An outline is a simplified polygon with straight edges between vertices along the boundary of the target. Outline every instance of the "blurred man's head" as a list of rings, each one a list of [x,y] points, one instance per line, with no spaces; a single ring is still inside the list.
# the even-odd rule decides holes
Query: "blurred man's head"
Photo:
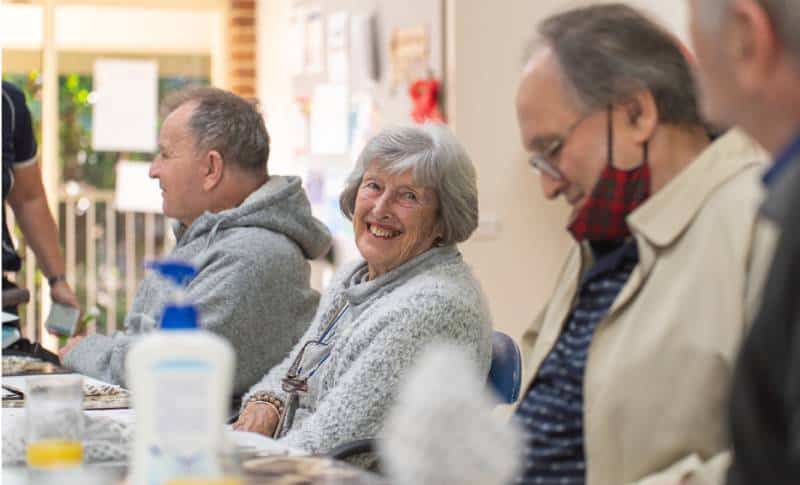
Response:
[[[663,185],[677,171],[665,168],[671,161],[669,138],[675,140],[671,133],[699,134],[707,142],[696,104],[694,85],[688,64],[674,36],[630,7],[620,4],[612,4],[573,9],[553,16],[541,22],[517,95],[517,111],[523,145],[533,154],[532,164],[541,171],[541,185],[545,196],[552,199],[562,195],[578,211],[585,207],[599,181],[605,179],[610,166],[623,172],[634,170],[650,161],[653,169],[653,192]]]
[[[698,73],[701,89],[701,103],[705,116],[714,121],[727,124],[739,124],[773,153],[780,150],[794,134],[800,124],[800,27],[800,4],[792,0],[688,0],[690,11],[690,30],[699,66]]]
[[[159,137],[159,151],[150,168],[150,176],[158,179],[162,190],[164,214],[188,225],[206,211],[215,212],[237,206],[253,191],[263,184],[267,177],[267,162],[269,154],[269,138],[261,115],[253,104],[231,93],[215,88],[195,88],[177,93],[166,100],[164,106],[165,117]]]

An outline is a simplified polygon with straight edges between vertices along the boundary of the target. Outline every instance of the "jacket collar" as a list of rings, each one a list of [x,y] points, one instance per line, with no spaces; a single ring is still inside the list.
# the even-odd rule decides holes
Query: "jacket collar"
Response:
[[[711,193],[728,180],[744,170],[755,165],[760,165],[767,157],[764,151],[753,141],[738,129],[733,129],[713,143],[662,189],[652,195],[648,201],[628,216],[627,221],[632,233],[657,247],[666,247],[672,244],[685,230],[700,210]]]
[[[636,295],[643,286],[656,262],[657,250],[675,243],[680,235],[684,233],[711,193],[736,174],[767,159],[767,155],[745,135],[737,130],[733,130],[712,144],[661,190],[652,195],[646,202],[630,215],[627,220],[637,244],[639,261],[609,310],[608,316],[622,310]],[[579,281],[595,263],[589,244],[585,241],[573,247],[546,311],[544,322],[555,321],[560,322],[558,328],[542,328],[540,337],[550,349],[557,339],[577,296]],[[545,356],[539,354],[536,359],[530,359],[528,376],[532,374]]]
[[[379,292],[401,285],[409,280],[433,267],[453,261],[460,260],[461,256],[455,244],[441,247],[435,247],[421,254],[380,276],[372,280],[367,280],[368,267],[366,261],[359,264],[345,280],[345,296],[351,304],[358,305],[370,299]]]
[[[713,191],[740,172],[763,162],[768,156],[759,146],[742,132],[734,129],[713,143],[662,189],[655,193],[641,206],[627,217],[627,221],[638,247],[639,261],[610,309],[609,315],[619,311],[638,293],[656,262],[657,250],[673,245],[685,231]],[[581,254],[584,262],[589,256],[585,246]]]

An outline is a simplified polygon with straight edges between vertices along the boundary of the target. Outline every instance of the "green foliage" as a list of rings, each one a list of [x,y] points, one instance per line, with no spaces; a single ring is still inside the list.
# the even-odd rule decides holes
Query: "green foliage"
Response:
[[[92,76],[70,73],[59,77],[59,156],[63,181],[72,180],[82,181],[99,189],[113,189],[115,185],[115,164],[121,157],[130,160],[150,161],[153,153],[133,152],[98,152],[91,149],[92,107],[90,100],[92,89]],[[39,71],[33,70],[25,74],[4,74],[3,79],[15,84],[23,90],[33,117],[37,139],[41,141],[41,103],[40,99],[41,79]],[[208,85],[208,78],[166,77],[159,79],[159,102],[169,93],[188,86],[201,85]]]

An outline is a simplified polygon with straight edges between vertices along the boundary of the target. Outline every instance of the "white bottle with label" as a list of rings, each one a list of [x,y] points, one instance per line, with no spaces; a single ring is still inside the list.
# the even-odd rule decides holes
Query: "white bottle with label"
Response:
[[[132,485],[159,485],[171,479],[219,477],[220,473],[218,458],[224,442],[224,427],[229,408],[234,368],[234,350],[228,341],[210,332],[198,329],[197,311],[191,303],[186,301],[183,289],[195,274],[194,268],[186,263],[170,261],[154,263],[150,266],[175,283],[174,296],[162,312],[160,329],[144,336],[132,346],[126,357],[127,384],[132,394],[132,401],[136,414],[135,432],[130,481]]]

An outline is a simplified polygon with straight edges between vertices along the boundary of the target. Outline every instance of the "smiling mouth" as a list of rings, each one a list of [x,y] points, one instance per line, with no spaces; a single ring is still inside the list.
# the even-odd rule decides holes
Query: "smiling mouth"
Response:
[[[367,228],[370,233],[374,236],[381,239],[391,239],[400,235],[403,231],[397,231],[381,228],[373,224],[367,223]]]

